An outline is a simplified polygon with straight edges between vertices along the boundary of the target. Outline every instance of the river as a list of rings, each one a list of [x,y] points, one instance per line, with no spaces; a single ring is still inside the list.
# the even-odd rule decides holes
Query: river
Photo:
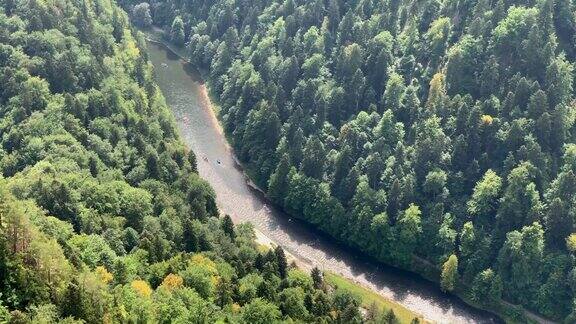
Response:
[[[251,222],[259,233],[282,247],[302,264],[309,267],[316,266],[321,269],[337,273],[375,291],[432,321],[440,323],[497,323],[501,322],[496,316],[469,306],[456,297],[441,292],[437,285],[422,278],[418,275],[374,262],[343,246],[304,223],[290,217],[273,207],[259,191],[250,186],[241,168],[235,161],[233,152],[228,144],[215,116],[206,89],[198,75],[191,67],[163,45],[148,42],[148,55],[155,68],[156,80],[174,114],[182,139],[197,155],[199,174],[215,189],[219,211],[230,215],[234,222]]]

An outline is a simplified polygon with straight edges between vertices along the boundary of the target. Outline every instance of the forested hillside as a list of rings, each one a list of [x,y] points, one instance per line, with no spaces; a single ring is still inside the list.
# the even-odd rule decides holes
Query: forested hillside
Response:
[[[228,216],[219,218],[213,191],[197,174],[195,154],[187,150],[179,138],[172,117],[152,76],[152,69],[143,50],[145,44],[131,29],[126,15],[112,0],[0,0],[0,323],[204,323],[223,322],[246,323],[271,323],[282,319],[332,321],[345,323],[361,321],[357,298],[343,291],[327,289],[318,270],[311,276],[289,266],[281,248],[267,251],[257,248],[250,225],[234,226]],[[394,313],[372,313],[372,319],[395,323]]]
[[[310,222],[340,240],[384,262],[417,271],[437,279],[444,290],[462,292],[474,302],[495,309],[505,299],[557,320],[575,321],[576,183],[575,109],[573,92],[576,26],[574,6],[570,0],[387,1],[367,0],[279,0],[259,1],[207,0],[154,0],[146,4],[123,0],[125,7],[134,9],[134,21],[143,27],[152,24],[162,27],[171,41],[188,49],[191,61],[207,71],[210,90],[220,106],[222,121],[240,159],[248,165],[254,179],[266,190],[269,197],[289,213]]]

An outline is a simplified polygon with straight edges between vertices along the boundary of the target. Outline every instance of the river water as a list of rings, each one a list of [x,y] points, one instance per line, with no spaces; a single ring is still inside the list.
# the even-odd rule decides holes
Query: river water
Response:
[[[154,66],[156,80],[173,112],[181,135],[184,141],[197,155],[199,175],[211,184],[217,195],[217,202],[221,212],[230,215],[234,222],[251,222],[255,228],[269,239],[282,247],[302,264],[309,267],[316,266],[321,269],[338,273],[363,285],[421,315],[426,319],[440,323],[497,323],[502,322],[492,314],[472,308],[456,297],[442,293],[437,285],[426,280],[417,275],[374,262],[343,246],[307,225],[289,217],[273,207],[260,192],[250,186],[240,166],[235,162],[234,155],[228,144],[215,116],[205,88],[197,72],[163,45],[148,42],[148,55]]]

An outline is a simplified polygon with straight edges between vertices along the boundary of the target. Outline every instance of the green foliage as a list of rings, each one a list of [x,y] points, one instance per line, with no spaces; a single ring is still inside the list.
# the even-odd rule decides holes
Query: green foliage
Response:
[[[489,304],[498,302],[501,298],[503,289],[501,280],[498,274],[497,274],[491,269],[486,269],[477,275],[473,282],[472,293],[472,298],[477,302],[484,304]]]
[[[10,318],[11,318],[10,314],[8,310],[5,306],[1,305],[0,306],[0,320],[2,323],[6,323],[10,322]]]
[[[398,248],[395,250],[397,261],[406,264],[410,262],[413,251],[417,246],[418,238],[421,233],[421,212],[418,206],[412,204],[411,206],[404,211],[398,221],[397,231],[397,240],[396,244]]]
[[[111,0],[84,1],[66,0],[27,1],[0,1],[0,165],[0,322],[23,323],[158,323],[162,322],[193,323],[233,322],[270,323],[285,317],[308,320],[306,296],[322,295],[308,274],[290,268],[281,247],[265,255],[258,252],[251,226],[235,226],[226,214],[220,221],[214,191],[197,174],[196,157],[181,141],[163,97],[153,79],[153,72],[143,53],[143,37],[130,30],[127,15]],[[280,136],[280,114],[261,104],[245,134],[260,150],[246,153],[254,157],[265,151],[272,156]],[[154,11],[155,3],[139,3],[132,10],[134,23],[144,28],[168,16]],[[185,42],[185,19],[188,15],[172,17],[171,40],[181,45]],[[318,307],[325,319],[334,308],[327,297],[318,299]],[[253,94],[262,90],[263,82],[256,72],[250,79]],[[231,32],[227,51],[236,51],[238,36]],[[277,166],[270,162],[262,177],[267,179]],[[221,21],[225,31],[234,19],[232,15]],[[223,48],[219,56],[223,65],[229,64]],[[317,39],[311,51],[320,51],[322,39]],[[311,164],[324,163],[324,156],[315,156]],[[318,138],[305,152],[323,145]],[[262,131],[269,135],[268,140],[261,141]]]
[[[336,290],[334,294],[333,301],[334,307],[336,311],[336,321],[340,323],[361,323],[361,315],[358,308],[360,302],[358,297],[349,292],[345,290]]]
[[[507,295],[511,298],[525,303],[534,302],[532,298],[538,287],[538,280],[542,263],[544,254],[544,248],[543,227],[536,221],[533,225],[523,227],[521,231],[513,231],[507,234],[507,238],[498,256],[498,266],[503,282],[505,295]]]
[[[476,185],[470,200],[468,202],[468,212],[472,215],[474,215],[477,222],[488,225],[492,220],[493,215],[497,207],[498,199],[502,185],[502,180],[494,171],[488,170],[480,181]]]
[[[388,263],[410,268],[415,257],[438,265],[460,244],[458,257],[465,286],[472,286],[478,275],[491,268],[502,280],[503,298],[559,320],[572,319],[574,291],[567,283],[575,266],[566,262],[571,253],[565,239],[576,231],[574,219],[575,169],[571,160],[574,138],[574,9],[570,1],[452,3],[433,1],[349,2],[287,2],[278,0],[251,4],[218,0],[189,2],[154,0],[149,4],[150,15],[177,45],[186,45],[192,62],[210,71],[208,81],[214,98],[218,98],[226,133],[234,137],[234,150],[254,172],[256,182],[267,188],[269,196],[288,212],[317,226],[342,241]],[[182,159],[187,154],[176,138],[174,128],[124,14],[106,0],[83,5],[53,0],[32,3],[4,1],[0,16],[0,116],[0,169],[18,200],[32,199],[51,215],[72,224],[76,234],[101,235],[117,258],[138,248],[146,254],[145,262],[163,262],[183,249],[190,252],[218,247],[221,231],[207,231],[202,224],[218,214],[213,193],[197,176],[194,158]],[[147,23],[146,6],[123,0],[127,8],[139,5],[133,20]],[[267,271],[287,276],[282,259],[274,257]],[[69,253],[72,265],[95,259],[81,253]],[[353,323],[353,308],[337,312]],[[109,197],[107,183],[117,184]]]
[[[153,0],[150,7],[156,23],[169,33],[177,16],[183,21],[191,61],[210,71],[207,82],[214,98],[218,98],[224,125],[242,162],[255,172],[255,181],[267,189],[269,197],[292,216],[301,218],[349,245],[385,262],[414,270],[414,259],[441,266],[453,251],[458,257],[463,290],[472,286],[478,275],[489,268],[503,281],[505,299],[561,321],[573,311],[574,290],[561,282],[567,282],[570,270],[533,272],[519,247],[523,229],[541,223],[543,239],[536,252],[556,260],[550,264],[562,264],[571,253],[565,239],[575,232],[573,198],[576,193],[576,167],[562,155],[573,156],[574,132],[574,108],[575,14],[571,1],[493,2],[456,3],[427,0],[416,3],[404,1],[304,2],[278,0],[246,4],[235,1],[203,0],[190,4],[172,0]],[[21,156],[6,158],[6,169],[18,171]],[[527,289],[511,283],[526,268]],[[32,153],[38,143],[27,143]],[[16,133],[9,138],[17,143]],[[418,206],[418,214],[410,205]]]
[[[242,320],[246,323],[252,323],[263,324],[275,322],[277,320],[278,320],[281,314],[277,306],[266,301],[260,298],[256,298],[242,309]]]
[[[225,214],[222,220],[221,227],[224,233],[230,237],[233,240],[236,236],[234,228],[234,225],[230,216]]]
[[[441,284],[442,290],[446,291],[450,291],[454,290],[458,280],[458,259],[456,255],[452,254],[448,259],[443,265],[442,267],[441,280]]]
[[[135,24],[140,27],[145,28],[149,28],[152,24],[152,19],[150,11],[150,6],[147,2],[143,2],[134,6],[132,16]]]
[[[285,278],[287,276],[288,270],[288,266],[287,259],[283,250],[280,246],[277,246],[274,250],[274,252],[278,269],[278,273],[281,278]]]
[[[323,285],[323,275],[321,271],[316,267],[314,267],[311,272],[311,277],[313,282],[314,288],[318,289],[322,287]]]
[[[280,303],[280,308],[285,315],[295,320],[305,320],[308,316],[308,311],[304,303],[304,296],[305,298],[304,290],[300,287],[292,287],[284,289],[279,295]]]
[[[174,20],[171,27],[170,34],[170,40],[174,43],[180,46],[184,46],[185,37],[184,28],[184,24],[180,16],[177,16]]]

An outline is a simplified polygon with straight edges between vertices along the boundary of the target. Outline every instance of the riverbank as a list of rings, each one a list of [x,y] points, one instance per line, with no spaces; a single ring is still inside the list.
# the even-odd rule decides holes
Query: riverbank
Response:
[[[330,282],[333,287],[337,286],[350,291],[361,298],[362,302],[362,307],[367,309],[371,303],[376,302],[379,308],[385,310],[392,309],[398,316],[402,323],[410,323],[412,319],[419,318],[424,323],[432,323],[432,321],[426,320],[422,315],[410,310],[398,303],[379,295],[368,288],[361,285],[334,272],[326,272],[328,278],[330,278]],[[310,272],[315,265],[313,261],[296,255],[289,250],[291,249],[285,249],[286,255],[290,263],[294,263],[299,268],[305,271]],[[255,240],[262,250],[276,247],[279,244],[269,237],[254,226]],[[206,86],[202,85],[198,90],[198,94],[197,98],[201,105],[208,107],[212,107]],[[210,124],[221,136],[225,137],[225,134],[218,120],[215,109],[210,109]],[[148,41],[162,44],[179,56],[182,61],[188,61],[182,55],[182,50],[178,53],[164,42],[160,37],[147,34]],[[244,173],[245,180],[249,186],[263,195],[263,191],[250,181],[249,176]],[[237,163],[239,168],[243,167],[234,155],[234,162]],[[232,148],[227,144],[227,148],[232,154]]]
[[[147,41],[161,44],[177,55],[182,61],[189,62],[185,57],[184,50],[173,47],[169,43],[162,39],[161,33],[164,32],[160,29],[155,27],[151,30],[144,32]],[[276,246],[273,240],[271,239],[262,232],[256,228],[254,228],[255,236],[255,240],[257,244],[263,247],[272,248]],[[200,93],[199,100],[206,106],[214,107],[210,98],[206,87],[202,86],[200,89]],[[211,119],[214,127],[218,130],[221,135],[226,136],[217,118],[217,109],[212,109]],[[287,256],[299,265],[308,270],[311,269],[309,265],[302,262],[297,258],[288,252],[287,251]],[[235,158],[235,162],[239,164],[241,163]],[[228,144],[228,149],[232,150],[232,149]]]
[[[303,265],[316,266],[323,270],[340,274],[345,278],[375,292],[382,297],[400,304],[435,321],[445,323],[491,323],[500,322],[488,314],[475,310],[453,296],[439,292],[438,286],[412,273],[374,262],[351,249],[343,246],[311,226],[283,213],[269,203],[261,192],[248,185],[244,169],[235,162],[233,152],[227,142],[211,105],[206,86],[196,75],[191,74],[189,66],[183,68],[185,59],[176,57],[177,53],[163,54],[153,45],[150,52],[155,56],[157,70],[164,80],[159,82],[173,110],[183,136],[190,147],[194,149],[199,156],[206,155],[212,162],[218,157],[223,160],[217,164],[199,160],[199,173],[216,189],[221,205],[222,212],[230,214],[235,222],[247,221],[252,222],[261,234],[260,239],[279,243]],[[190,127],[188,120],[201,124]],[[187,76],[178,75],[182,69],[186,70]],[[151,41],[159,41],[150,36]]]
[[[480,304],[472,300],[469,296],[471,288],[459,283],[453,292],[448,293],[458,298],[468,305],[474,308],[491,313],[497,316],[506,324],[555,324],[557,323],[531,311],[526,309],[522,306],[513,304],[502,299],[499,304],[491,306]],[[367,255],[362,251],[355,247],[351,247],[330,234],[320,229],[316,229],[329,236],[341,244],[365,257],[371,258],[382,264],[413,273],[431,282],[440,287],[440,279],[441,269],[436,266],[429,261],[414,255],[413,254],[412,266],[407,268],[391,264],[387,264],[380,261],[371,256]],[[251,175],[257,173],[251,166],[238,161],[243,168],[250,185],[266,195],[264,191],[260,188],[258,184],[253,183]],[[307,223],[304,219],[298,219],[313,227],[315,225]],[[363,289],[370,289],[364,285],[358,286]],[[290,215],[297,219],[299,215]],[[339,276],[343,280],[347,280],[345,277]]]
[[[425,319],[422,315],[415,313],[398,303],[384,297],[371,290],[344,277],[335,273],[326,270],[323,274],[324,282],[332,289],[344,289],[360,299],[360,305],[366,312],[375,306],[380,312],[385,312],[392,310],[398,319],[400,323],[411,323],[416,317],[420,324],[430,324],[434,322]],[[263,252],[273,248],[277,245],[266,238],[259,237],[260,232],[256,231],[257,243]],[[287,258],[290,263],[294,262],[300,269],[310,272],[311,268],[301,266],[301,262],[291,254],[287,254]]]
[[[332,287],[344,289],[359,297],[361,301],[361,307],[368,310],[374,305],[381,311],[385,311],[392,310],[401,323],[410,323],[416,317],[414,313],[408,310],[400,304],[385,298],[380,295],[337,274],[330,272],[324,272],[324,278],[325,282]],[[421,317],[417,317],[422,324],[431,322]]]

